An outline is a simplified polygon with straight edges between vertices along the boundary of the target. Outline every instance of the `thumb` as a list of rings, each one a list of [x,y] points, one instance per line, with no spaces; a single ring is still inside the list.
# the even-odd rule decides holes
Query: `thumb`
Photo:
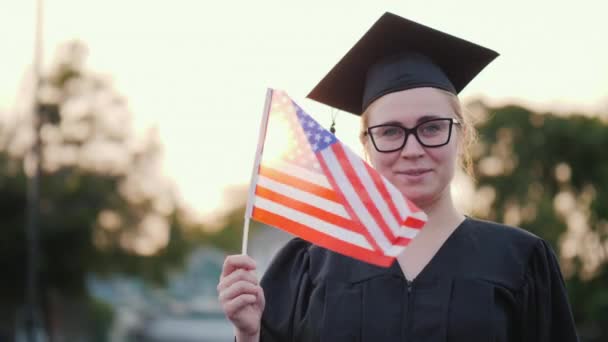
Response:
[[[261,286],[258,286],[257,299],[258,299],[257,301],[261,308],[263,309],[265,305],[265,297],[263,289]]]

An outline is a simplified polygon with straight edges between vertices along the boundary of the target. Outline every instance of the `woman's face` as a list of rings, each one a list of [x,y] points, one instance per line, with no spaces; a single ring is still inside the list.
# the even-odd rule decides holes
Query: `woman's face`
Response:
[[[406,144],[401,150],[385,153],[377,151],[368,135],[364,142],[372,164],[377,170],[393,184],[409,199],[422,208],[429,206],[444,196],[450,196],[449,186],[454,174],[458,155],[458,148],[459,130],[455,124],[451,131],[451,138],[446,145],[438,147],[424,147],[411,133],[408,137]],[[396,124],[408,128],[412,128],[425,121],[435,118],[457,118],[448,96],[433,88],[414,88],[385,95],[373,102],[368,109],[368,127],[384,124]]]

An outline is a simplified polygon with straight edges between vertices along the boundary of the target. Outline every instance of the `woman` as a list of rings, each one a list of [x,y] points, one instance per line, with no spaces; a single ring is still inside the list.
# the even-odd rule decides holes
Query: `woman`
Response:
[[[247,256],[230,256],[226,260],[218,288],[220,301],[227,316],[235,326],[236,341],[578,341],[563,281],[555,255],[543,240],[520,229],[466,217],[454,207],[450,184],[459,161],[467,164],[467,147],[474,133],[463,114],[456,94],[496,56],[496,52],[388,13],[382,17],[313,90],[309,97],[326,104],[362,116],[361,139],[371,164],[429,216],[426,226],[389,269],[379,268],[329,251],[297,238],[292,240],[278,253],[259,285],[253,273],[255,262]]]

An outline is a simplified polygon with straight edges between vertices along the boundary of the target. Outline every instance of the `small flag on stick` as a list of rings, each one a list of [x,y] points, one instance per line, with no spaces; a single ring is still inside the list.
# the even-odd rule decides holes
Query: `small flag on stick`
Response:
[[[333,135],[322,127],[283,92],[269,90],[260,137],[246,214],[246,220],[252,219],[289,232],[324,248],[376,265],[388,267],[418,233],[427,221],[426,215],[402,195],[400,191]]]

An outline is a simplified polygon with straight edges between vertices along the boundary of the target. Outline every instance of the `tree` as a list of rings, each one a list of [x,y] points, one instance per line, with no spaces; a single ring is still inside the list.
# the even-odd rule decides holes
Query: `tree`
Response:
[[[590,341],[604,341],[608,339],[608,291],[608,219],[608,161],[605,157],[605,150],[608,145],[608,123],[597,116],[586,116],[581,114],[557,115],[550,113],[537,113],[515,105],[492,108],[478,102],[471,105],[471,111],[479,117],[480,142],[474,152],[475,170],[477,182],[474,213],[479,216],[522,227],[548,240],[561,258],[561,265],[566,279],[575,317],[583,339]]]
[[[61,48],[52,67],[42,80],[41,103],[43,123],[41,130],[43,156],[40,207],[40,220],[42,296],[46,312],[59,309],[50,307],[58,301],[87,301],[86,273],[107,274],[122,272],[138,275],[153,282],[162,282],[168,269],[178,267],[192,244],[185,236],[198,237],[198,225],[189,220],[185,210],[180,206],[171,183],[161,172],[161,147],[157,133],[151,130],[142,141],[135,137],[130,125],[130,113],[125,98],[113,89],[109,80],[88,70],[85,64],[87,52],[83,43],[71,42]],[[0,326],[13,326],[12,315],[23,302],[25,285],[26,257],[25,239],[26,175],[31,173],[28,158],[34,135],[31,115],[18,120],[14,115],[0,124],[0,226],[3,230],[0,240],[2,279],[0,283]]]

